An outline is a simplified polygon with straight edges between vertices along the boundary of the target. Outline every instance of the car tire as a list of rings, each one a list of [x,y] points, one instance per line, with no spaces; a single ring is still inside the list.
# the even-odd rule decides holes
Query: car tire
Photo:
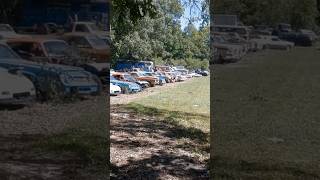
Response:
[[[94,93],[94,95],[98,96],[102,94],[103,89],[103,85],[101,80],[98,76],[94,75],[93,74],[93,79],[98,85],[98,89],[96,93]]]

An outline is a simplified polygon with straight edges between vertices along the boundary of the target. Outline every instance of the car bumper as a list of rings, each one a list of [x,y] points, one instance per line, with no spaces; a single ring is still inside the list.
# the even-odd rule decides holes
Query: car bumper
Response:
[[[36,100],[36,95],[31,95],[27,97],[13,98],[15,97],[10,98],[0,99],[0,104],[11,104],[15,105],[26,104],[30,103]]]
[[[97,93],[99,90],[100,89],[96,86],[72,86],[74,87],[69,87],[65,88],[66,95],[67,94],[72,94],[85,95],[89,95]]]
[[[119,91],[110,91],[110,95],[115,96],[116,96],[120,94],[121,94],[121,90]]]

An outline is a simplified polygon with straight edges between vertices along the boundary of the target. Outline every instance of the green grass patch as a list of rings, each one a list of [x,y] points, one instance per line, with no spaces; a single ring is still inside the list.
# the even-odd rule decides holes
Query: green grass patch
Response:
[[[209,84],[210,77],[204,77],[202,78],[196,78],[188,81],[188,82],[180,84],[174,87],[150,96],[141,98],[125,106],[128,109],[141,116],[145,116],[154,117],[158,120],[163,121],[172,127],[171,136],[176,139],[177,143],[181,148],[188,149],[194,153],[199,154],[208,154],[209,152],[210,110],[210,92]]]
[[[220,161],[212,162],[216,174],[222,173],[235,178],[240,177],[244,179],[250,178],[267,177],[261,179],[274,179],[273,175],[283,174],[284,179],[293,179],[287,177],[294,177],[297,171],[301,172],[295,177],[300,177],[304,174],[315,174],[320,176],[319,168],[316,164],[320,159],[320,140],[319,136],[320,130],[319,118],[320,114],[319,108],[320,96],[319,72],[320,66],[320,51],[313,47],[297,47],[289,51],[275,51],[271,50],[250,54],[238,63],[225,65],[216,65],[214,70],[213,91],[213,100],[214,118],[213,127],[215,131],[212,135],[213,160],[219,157],[229,157]],[[278,168],[269,174],[268,168],[264,171],[260,170],[270,166]],[[238,162],[251,162],[249,166]],[[250,170],[240,169],[247,166]],[[310,175],[306,175],[304,179],[309,179]],[[236,169],[232,175],[231,169]],[[218,163],[223,161],[232,163]],[[258,169],[257,165],[262,168]]]
[[[179,111],[198,114],[209,115],[210,113],[210,77],[203,77],[201,78],[195,78],[187,82],[182,84],[178,84],[176,87],[165,90],[153,95],[138,99],[134,102],[142,105],[150,107],[154,107],[160,109],[164,109],[172,111]]]
[[[192,127],[201,130],[205,132],[209,132],[210,128],[210,77],[205,77],[201,78],[196,78],[189,81],[185,83],[177,85],[176,87],[168,89],[153,95],[138,99],[129,105],[129,107],[135,110],[139,113],[154,116],[162,116],[165,120],[180,124],[186,127]]]

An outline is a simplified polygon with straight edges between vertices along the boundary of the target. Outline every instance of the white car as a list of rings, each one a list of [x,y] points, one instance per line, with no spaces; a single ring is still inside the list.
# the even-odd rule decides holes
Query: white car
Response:
[[[0,68],[0,85],[1,83],[0,90],[0,104],[27,104],[35,99],[36,95],[35,87],[34,86],[32,82],[24,76],[14,72],[18,72],[18,70],[12,70],[12,73],[9,73],[7,69]]]
[[[190,73],[189,75],[193,77],[202,77],[202,75],[195,73]]]
[[[289,50],[293,48],[294,47],[294,43],[286,41],[279,39],[279,37],[275,36],[257,35],[259,36],[255,36],[257,37],[251,40],[255,42],[258,44],[264,48],[262,49],[274,49],[285,50]]]
[[[12,27],[8,24],[0,24],[0,37],[5,39],[18,38],[26,38],[31,36],[25,35],[17,34]]]
[[[118,96],[116,95],[121,94],[121,88],[118,86],[111,83],[110,84],[110,95],[114,96]]]

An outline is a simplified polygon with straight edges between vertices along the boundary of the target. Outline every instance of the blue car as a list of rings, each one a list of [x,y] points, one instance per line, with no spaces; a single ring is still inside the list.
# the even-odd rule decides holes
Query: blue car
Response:
[[[62,65],[43,63],[38,63],[25,60],[21,59],[13,50],[9,48],[7,44],[3,42],[0,42],[0,67],[7,69],[12,72],[20,72],[32,81],[36,88],[37,94],[42,98],[49,98],[53,94],[60,96],[65,96],[77,94],[82,95],[91,95],[100,94],[102,87],[101,83],[98,77],[93,75],[82,68]]]
[[[139,85],[135,83],[122,81],[117,80],[117,79],[110,74],[110,83],[111,83],[120,87],[122,91],[122,93],[136,93],[142,91],[142,87]]]

